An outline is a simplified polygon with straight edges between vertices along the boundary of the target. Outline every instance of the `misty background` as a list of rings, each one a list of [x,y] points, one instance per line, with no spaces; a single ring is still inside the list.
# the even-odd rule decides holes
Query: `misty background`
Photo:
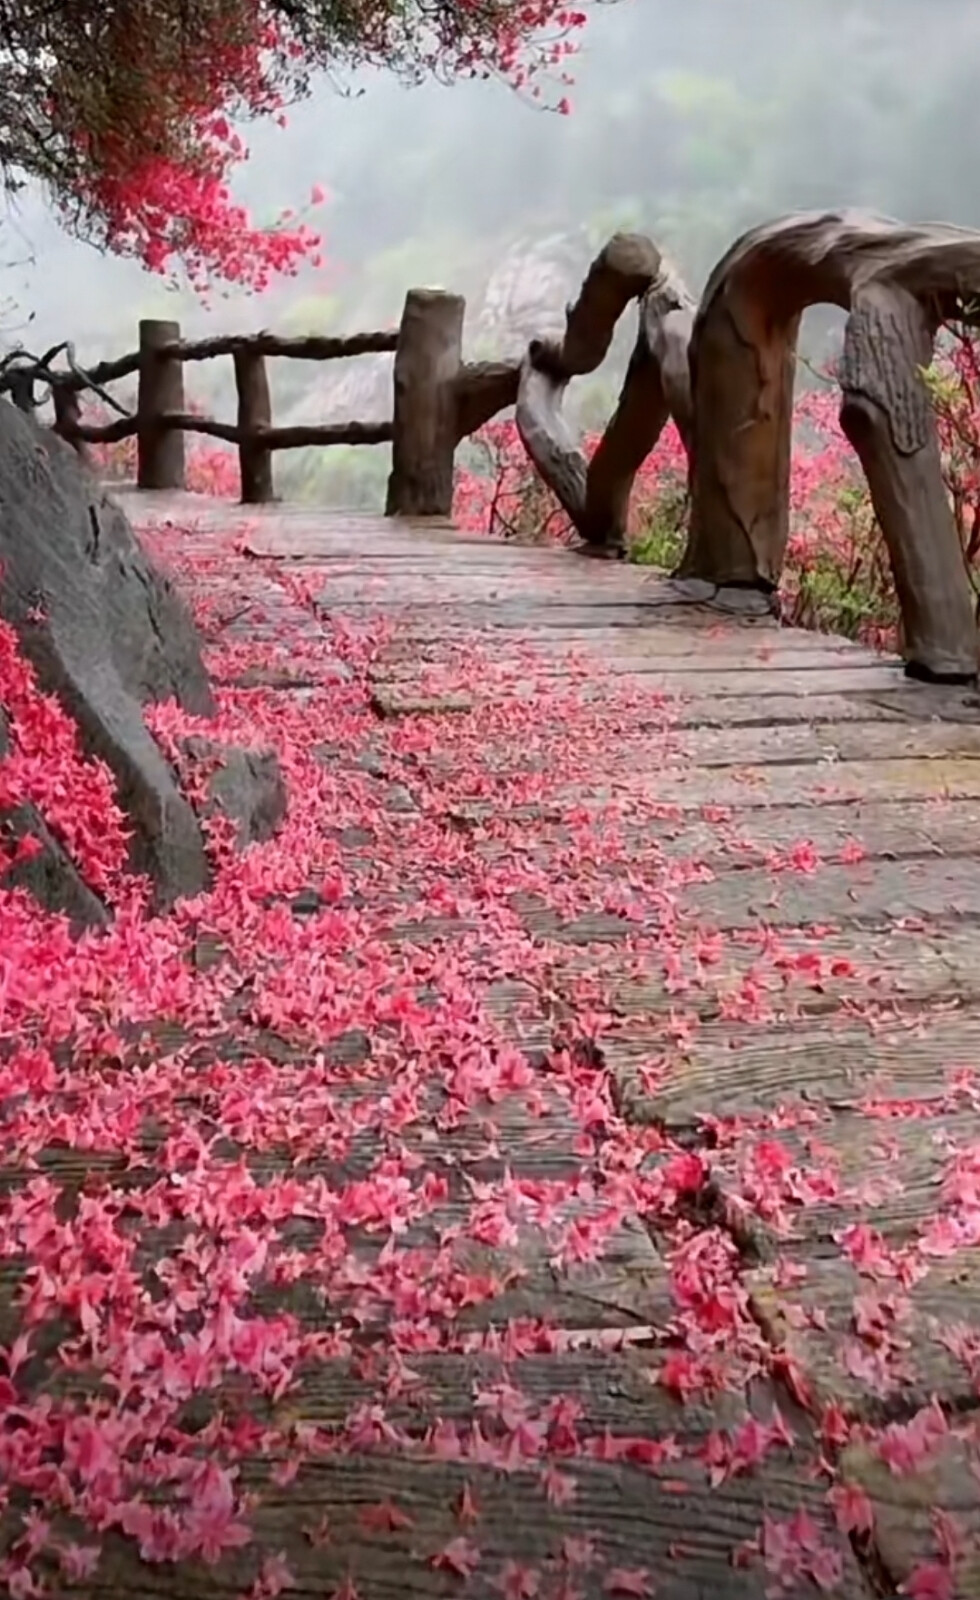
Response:
[[[500,83],[404,86],[377,73],[318,87],[311,100],[291,110],[286,130],[259,124],[247,130],[252,154],[235,187],[258,221],[272,221],[286,205],[302,211],[315,184],[325,185],[331,200],[314,215],[325,236],[326,267],[306,270],[259,300],[219,293],[208,308],[128,262],[107,258],[62,233],[39,192],[24,193],[8,208],[0,257],[3,343],[39,348],[70,336],[83,363],[132,349],[141,316],[176,317],[187,335],[268,327],[284,333],[356,331],[396,323],[408,286],[445,287],[466,294],[468,354],[488,356],[518,352],[532,334],[556,331],[592,254],[617,227],[649,232],[698,292],[714,262],[742,230],[787,210],[859,206],[913,221],[941,220],[980,227],[980,9],[975,0],[676,0],[624,0],[592,7],[573,70],[571,117],[541,110]],[[272,363],[275,422],[329,421],[390,415],[390,357],[339,364]],[[288,452],[275,463],[280,492],[317,499],[376,505],[387,468],[387,449]],[[196,365],[187,372],[189,396],[215,415],[233,417],[231,362]],[[583,418],[599,420],[612,408],[617,359],[578,399]],[[804,344],[808,357],[819,362],[832,352],[836,320],[825,312],[807,315]],[[618,359],[633,337],[624,328]]]

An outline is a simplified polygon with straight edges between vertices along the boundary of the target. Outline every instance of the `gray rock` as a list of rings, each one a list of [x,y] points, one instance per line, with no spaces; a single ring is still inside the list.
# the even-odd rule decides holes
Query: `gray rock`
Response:
[[[713,599],[717,591],[717,586],[710,581],[698,578],[669,578],[664,585],[668,598],[681,603],[706,604]]]
[[[393,784],[388,788],[385,800],[385,810],[394,813],[415,813],[418,809],[408,788],[401,784]]]
[[[294,917],[312,916],[318,913],[323,907],[322,897],[316,889],[311,886],[300,891],[290,902],[290,907]]]
[[[754,617],[777,616],[779,612],[778,598],[775,594],[744,587],[719,586],[711,603],[712,607],[732,614]]]
[[[383,756],[375,750],[368,748],[359,754],[356,763],[357,767],[372,777],[382,779],[387,775],[387,763]]]
[[[0,875],[0,889],[25,889],[44,910],[66,916],[76,930],[109,925],[110,916],[106,906],[84,881],[71,857],[49,828],[40,813],[33,806],[23,806],[2,815],[0,823],[5,833],[16,838],[32,837],[40,847],[35,854],[22,858]]]
[[[491,273],[485,286],[476,321],[477,335],[497,359],[523,354],[530,338],[560,337],[564,333],[566,305],[577,297],[592,251],[584,229],[574,233],[527,237],[515,240]]]
[[[173,696],[189,711],[207,715],[214,706],[191,618],[169,582],[152,567],[122,514],[67,445],[4,402],[0,402],[0,614],[14,626],[43,690],[56,693],[77,724],[87,750],[105,760],[117,778],[120,801],[134,825],[133,867],[154,879],[161,906],[205,887],[208,871],[203,838],[196,817],[142,719],[140,702]]]
[[[153,879],[159,909],[205,888],[210,873],[199,819],[143,720],[142,704],[173,698],[189,713],[208,717],[215,707],[192,616],[168,579],[152,566],[122,511],[67,445],[0,400],[0,614],[11,623],[44,691],[55,693],[78,726],[86,750],[106,761],[116,778],[120,803],[133,826],[132,867]],[[275,758],[224,751],[212,799],[238,821],[241,842],[267,836],[282,815],[286,796]],[[37,858],[32,878],[45,905],[78,900],[78,886],[45,845],[44,860]],[[31,877],[29,862],[16,869]]]
[[[215,705],[193,617],[168,578],[150,563],[121,508],[82,465],[76,453],[49,431],[29,426],[24,445],[41,443],[55,492],[71,512],[71,527],[61,530],[36,525],[32,542],[44,567],[40,577],[46,592],[52,629],[71,642],[70,628],[82,632],[90,618],[103,623],[103,639],[124,689],[142,704],[174,698],[187,712],[204,716],[214,715]],[[16,513],[10,504],[18,481],[8,482],[8,418],[0,421],[0,484],[5,522]],[[24,496],[22,514],[40,519],[38,492],[44,476]],[[5,544],[11,530],[0,528],[0,542]],[[30,563],[24,560],[24,579],[31,579]],[[84,556],[84,578],[79,571],[79,558]],[[4,569],[18,588],[11,568]]]
[[[670,578],[664,586],[665,594],[677,602],[700,605],[734,615],[757,617],[778,615],[778,601],[775,595],[754,588],[716,585],[708,580],[696,578]]]
[[[237,823],[237,845],[242,849],[255,842],[262,842],[272,837],[285,815],[287,808],[287,792],[277,756],[272,752],[258,752],[220,745],[209,740],[197,738],[183,742],[184,755],[193,763],[201,763],[212,769],[207,780],[208,801],[203,809],[206,816],[217,810]]]

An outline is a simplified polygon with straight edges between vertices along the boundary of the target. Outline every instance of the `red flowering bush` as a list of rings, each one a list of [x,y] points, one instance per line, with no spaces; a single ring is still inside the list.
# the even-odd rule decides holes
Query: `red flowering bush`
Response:
[[[143,0],[135,5],[102,7],[91,29],[100,48],[99,72],[92,72],[87,52],[66,26],[59,29],[47,109],[63,163],[53,194],[67,220],[81,223],[94,241],[120,254],[133,256],[151,271],[165,273],[181,264],[193,286],[203,291],[215,277],[261,292],[275,274],[295,272],[301,260],[318,252],[320,242],[314,231],[285,212],[272,227],[259,227],[230,193],[230,175],[248,153],[232,119],[281,114],[288,75],[282,70],[293,48],[259,0],[207,0],[190,10]],[[318,188],[314,203],[325,198]]]
[[[456,479],[453,510],[456,522],[461,528],[526,542],[567,544],[574,536],[570,520],[530,464],[513,420],[495,420],[485,426],[475,437]],[[683,546],[683,512],[686,505],[686,456],[677,430],[670,423],[637,475],[630,512],[635,555],[667,566]],[[586,454],[590,454],[598,442],[597,434],[585,439]]]
[[[791,531],[781,592],[782,612],[787,623],[820,631],[836,632],[885,649],[895,646],[898,614],[888,557],[859,462],[840,428],[838,417],[839,400],[836,391],[818,390],[801,395],[796,406],[797,435],[791,482]]]
[[[475,436],[468,449],[468,460],[455,477],[453,515],[460,529],[529,543],[566,544],[574,535],[567,515],[531,466],[513,420],[496,419],[485,425]]]
[[[225,499],[240,499],[240,471],[237,451],[228,447],[195,439],[193,435],[189,437],[186,464],[186,480],[188,490]]]
[[[941,446],[944,477],[968,565],[973,570],[980,555],[980,340],[975,333],[959,327],[947,331],[947,341],[941,358],[926,375],[936,414]]]

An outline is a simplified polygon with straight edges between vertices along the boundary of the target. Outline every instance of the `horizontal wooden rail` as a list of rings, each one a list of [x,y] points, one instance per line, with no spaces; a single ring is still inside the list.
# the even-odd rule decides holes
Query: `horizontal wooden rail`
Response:
[[[56,431],[84,455],[88,446],[137,439],[137,486],[170,490],[185,487],[184,436],[191,431],[237,446],[243,503],[274,500],[273,464],[276,451],[311,446],[392,444],[385,512],[404,517],[451,517],[456,447],[500,411],[514,406],[516,429],[528,456],[586,544],[605,553],[625,553],[633,481],[670,417],[690,458],[691,530],[679,575],[714,587],[743,586],[770,595],[782,570],[789,522],[788,484],[797,314],[822,294],[849,311],[841,369],[842,425],[863,465],[892,561],[911,673],[944,681],[974,681],[977,649],[975,608],[939,462],[935,420],[921,378],[933,355],[939,323],[978,323],[971,286],[980,275],[980,232],[887,223],[847,212],[785,217],[743,236],[720,263],[698,308],[651,239],[621,233],[610,239],[588,270],[577,300],[567,308],[563,338],[531,341],[521,361],[463,363],[464,300],[441,290],[411,289],[398,328],[343,336],[282,337],[267,331],[184,341],[177,323],[142,321],[138,352],[83,370],[69,341],[36,358],[21,349],[0,357],[0,391],[27,413],[36,409],[35,385],[52,392]],[[323,360],[393,354],[391,419],[274,427],[267,368],[269,358]],[[618,403],[595,451],[587,454],[561,412],[567,385],[605,360],[619,317],[636,302],[640,324]],[[184,393],[184,366],[216,357],[232,357],[238,405],[233,423],[191,414]],[[82,420],[80,395],[89,390],[113,410],[123,409],[104,386],[138,372],[138,410],[96,427]],[[777,404],[753,407],[746,400],[779,369]],[[779,306],[769,304],[776,268]],[[754,428],[741,425],[748,404]],[[69,371],[52,370],[62,354]]]
[[[259,355],[314,361],[337,360],[369,354],[393,353],[397,349],[398,333],[396,329],[375,331],[342,336],[281,336],[265,331],[249,335],[221,335],[197,341],[172,340],[161,346],[160,353],[181,361],[202,361],[250,349]],[[82,372],[67,372],[58,375],[58,386],[68,390],[82,390],[93,385],[103,386],[133,375],[140,370],[141,354],[138,349],[118,358],[97,363]]]
[[[94,385],[104,386],[133,375],[140,369],[140,353],[136,351],[112,360],[99,362],[87,369],[85,373],[75,372],[68,372],[58,377],[58,387],[70,391],[79,391]]]
[[[275,499],[271,460],[276,451],[308,447],[392,444],[392,464],[387,497],[388,514],[448,516],[451,512],[455,451],[460,441],[517,399],[520,362],[463,363],[462,352],[463,298],[442,291],[410,290],[399,328],[339,336],[280,336],[270,332],[221,335],[195,341],[183,340],[176,322],[141,321],[139,351],[83,370],[72,361],[69,371],[54,373],[42,364],[16,375],[51,385],[55,411],[55,430],[83,455],[90,447],[137,439],[137,485],[146,489],[182,489],[186,484],[184,434],[195,433],[231,444],[238,448],[243,503],[262,503]],[[266,364],[268,357],[320,361],[394,353],[392,419],[274,427]],[[238,404],[235,423],[190,413],[185,403],[184,364],[231,356],[233,361]],[[137,372],[137,411],[103,424],[86,423],[81,416],[80,395],[87,388],[95,390]]]
[[[254,445],[272,451],[318,446],[345,445],[372,445],[390,443],[393,438],[393,425],[390,421],[373,423],[355,421],[333,424],[296,425],[289,427],[243,427],[226,424],[192,414],[171,414],[163,414],[160,421],[165,428],[196,432],[237,445]]]
[[[497,413],[514,405],[517,398],[522,363],[518,360],[500,362],[484,362],[461,365],[455,386],[456,422],[457,441],[476,432]]]
[[[193,362],[243,353],[260,357],[282,357],[302,360],[321,361],[342,359],[371,354],[393,353],[397,349],[399,332],[395,329],[342,336],[326,336],[314,335],[291,337],[279,336],[266,331],[251,335],[221,335],[198,341],[177,340],[161,347],[160,353],[184,362]]]
[[[139,427],[138,417],[119,418],[111,423],[102,425],[87,424],[70,418],[56,405],[55,431],[69,443],[96,444],[116,444],[136,435]],[[60,391],[55,390],[56,397]]]
[[[392,422],[364,423],[360,422],[245,429],[193,413],[164,413],[157,419],[162,428],[197,433],[240,446],[244,444],[259,445],[272,451],[318,446],[343,445],[372,445],[390,443],[393,437]],[[76,440],[89,444],[115,444],[138,434],[139,418],[130,416],[105,425],[71,424],[58,430]]]

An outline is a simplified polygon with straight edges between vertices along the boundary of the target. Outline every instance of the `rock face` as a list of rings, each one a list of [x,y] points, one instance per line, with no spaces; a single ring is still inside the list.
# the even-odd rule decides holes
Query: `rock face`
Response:
[[[188,712],[207,717],[215,708],[192,617],[170,583],[150,564],[120,508],[109,498],[67,445],[4,402],[0,402],[0,614],[16,629],[24,655],[32,663],[42,689],[56,694],[78,725],[86,750],[104,759],[116,776],[120,800],[134,827],[132,866],[154,879],[160,908],[206,887],[208,868],[201,824],[142,718],[141,704],[173,698]],[[259,781],[253,802],[243,795],[247,779],[236,784],[236,820],[256,805],[264,817],[269,811],[268,785]],[[59,894],[50,886],[40,897],[51,905]]]
[[[497,360],[522,356],[532,337],[562,337],[566,304],[576,294],[589,261],[591,247],[585,230],[573,233],[521,238],[514,241],[491,267],[465,290],[468,301],[463,355]],[[392,409],[392,356],[363,357],[352,363],[315,363],[316,371],[302,397],[284,412],[285,425],[340,422],[355,418],[374,421],[389,420]]]
[[[207,774],[204,785],[207,798],[201,808],[203,816],[221,813],[235,824],[238,848],[243,849],[253,842],[262,842],[272,837],[285,813],[287,805],[286,789],[277,758],[270,752],[259,752],[228,747],[198,738],[183,741],[183,755],[191,769],[198,768]]]
[[[561,338],[564,331],[566,305],[577,293],[590,258],[585,232],[517,239],[489,275],[475,318],[475,331],[494,359],[523,356],[531,338]]]

